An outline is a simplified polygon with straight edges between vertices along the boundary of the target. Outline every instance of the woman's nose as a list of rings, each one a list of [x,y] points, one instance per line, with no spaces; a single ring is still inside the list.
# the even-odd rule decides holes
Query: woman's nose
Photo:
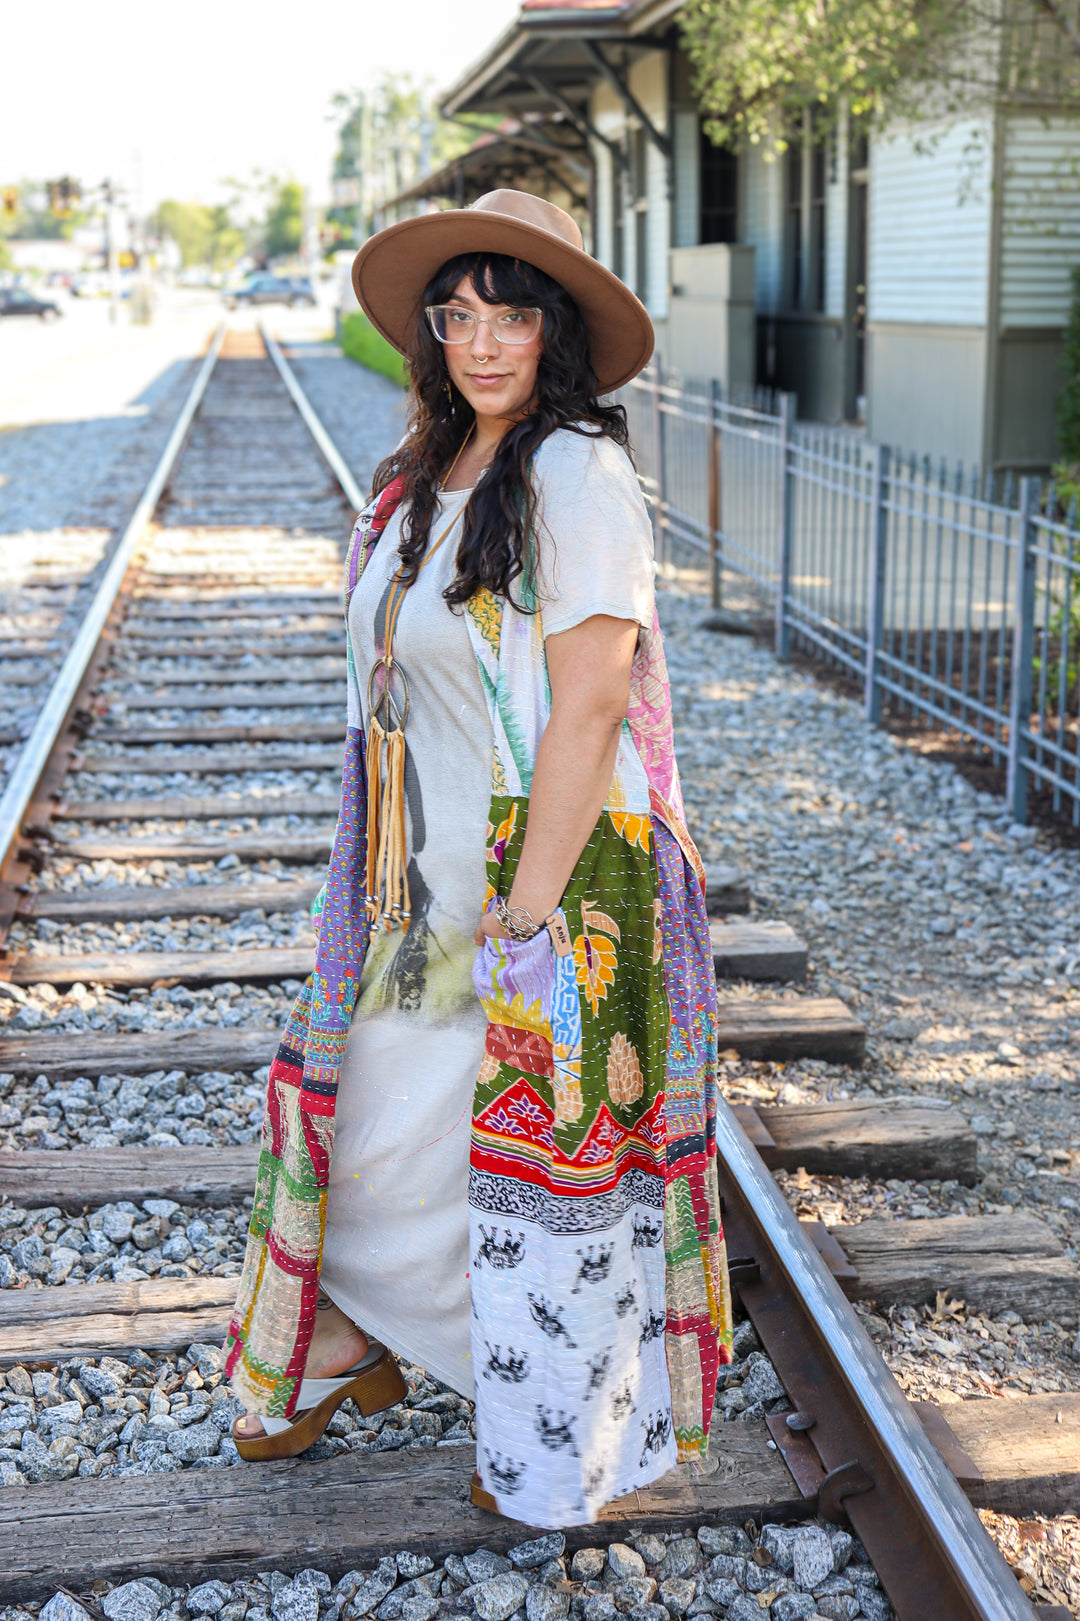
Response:
[[[474,359],[480,360],[494,355],[498,346],[490,329],[487,318],[481,317],[478,321],[473,337],[470,349],[470,353]]]

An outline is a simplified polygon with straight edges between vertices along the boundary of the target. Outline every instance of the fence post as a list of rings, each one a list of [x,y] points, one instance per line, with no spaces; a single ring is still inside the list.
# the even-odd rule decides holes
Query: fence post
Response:
[[[720,547],[720,532],[722,519],[721,496],[722,461],[722,437],[717,417],[720,392],[718,380],[713,379],[710,384],[710,406],[708,460],[708,546],[710,577],[711,605],[717,610],[722,604],[722,575],[723,559]]]
[[[654,372],[652,404],[653,456],[654,460],[655,488],[653,517],[654,535],[654,552],[657,563],[662,564],[666,559],[663,510],[664,502],[664,438],[661,405],[661,392],[663,380],[663,369],[659,355],[654,357]]]
[[[887,446],[875,445],[870,502],[871,546],[868,580],[867,635],[864,704],[865,717],[873,725],[880,725],[883,703],[883,693],[878,681],[879,658],[883,642],[883,630],[887,559],[888,515],[886,501],[890,454]]]
[[[1034,553],[1036,538],[1035,520],[1039,509],[1040,481],[1033,476],[1020,480],[1017,547],[1014,578],[1015,614],[1012,660],[1006,796],[1014,822],[1024,824],[1027,817],[1028,774],[1025,767],[1028,750],[1023,734],[1030,721],[1034,668],[1036,560]]]
[[[777,655],[781,660],[787,660],[790,653],[790,633],[787,615],[787,606],[790,584],[794,507],[794,479],[791,464],[791,437],[795,421],[796,395],[782,392],[778,397],[780,424],[779,447],[780,479],[780,511],[778,545],[778,570],[775,615],[775,647]]]

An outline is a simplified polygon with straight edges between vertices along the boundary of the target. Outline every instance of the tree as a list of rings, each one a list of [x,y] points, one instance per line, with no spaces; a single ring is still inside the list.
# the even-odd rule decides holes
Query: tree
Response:
[[[333,179],[352,200],[339,202],[326,217],[340,238],[354,239],[384,224],[385,203],[466,149],[474,137],[472,132],[438,114],[435,86],[429,81],[418,82],[409,75],[384,75],[371,89],[334,96],[333,105],[339,118],[339,144],[333,168]]]
[[[84,224],[89,217],[87,210],[81,204],[62,216],[50,211],[47,185],[43,182],[23,179],[17,187],[17,208],[14,214],[0,213],[0,237],[36,240],[57,240],[70,238],[75,227]]]
[[[155,227],[160,234],[169,236],[177,243],[185,266],[206,265],[216,272],[227,269],[244,253],[246,243],[244,233],[232,222],[228,209],[223,206],[211,207],[197,203],[166,200],[160,204],[155,216]]]
[[[763,142],[781,151],[792,134],[802,130],[807,112],[814,112],[819,131],[836,119],[845,104],[851,116],[879,123],[887,117],[919,117],[1018,102],[1045,112],[1074,107],[1080,88],[1080,0],[688,0],[680,13],[680,23],[708,133],[715,143],[737,147]]]
[[[303,188],[296,182],[277,183],[272,192],[265,222],[265,252],[270,259],[282,258],[298,253],[303,237],[304,197]]]

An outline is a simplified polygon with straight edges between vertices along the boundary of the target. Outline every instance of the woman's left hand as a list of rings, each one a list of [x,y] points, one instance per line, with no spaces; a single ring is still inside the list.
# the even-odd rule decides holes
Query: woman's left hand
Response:
[[[474,933],[474,944],[478,947],[482,946],[485,938],[505,939],[510,937],[499,920],[495,912],[491,910],[483,915]]]

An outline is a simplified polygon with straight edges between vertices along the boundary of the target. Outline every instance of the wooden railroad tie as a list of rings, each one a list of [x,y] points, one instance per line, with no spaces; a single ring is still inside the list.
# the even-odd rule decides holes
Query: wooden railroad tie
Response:
[[[735,1112],[768,1166],[794,1170],[806,1163],[816,1142],[827,1153],[830,1174],[974,1180],[975,1140],[962,1116],[950,1109],[883,1100],[861,1107],[841,1103],[785,1107],[757,1111],[736,1105]],[[0,1195],[32,1209],[56,1205],[72,1212],[122,1198],[136,1202],[156,1196],[195,1202],[232,1204],[253,1192],[259,1151],[256,1145],[151,1148],[133,1145],[114,1149],[0,1151]],[[261,1057],[270,1058],[276,1037],[270,1032],[254,1032],[264,1042]],[[184,1067],[194,1074],[206,1052],[195,1048]],[[765,1147],[753,1127],[759,1117],[768,1121]],[[166,1062],[156,1039],[150,1057],[160,1066]],[[186,1031],[181,1034],[191,1043],[206,1032]]]
[[[870,1302],[881,1308],[934,1304],[939,1292],[951,1293],[974,1311],[991,1315],[1014,1309],[1025,1321],[1052,1321],[1068,1329],[1076,1328],[1080,1314],[1080,1270],[1065,1255],[1054,1233],[1035,1217],[1017,1214],[1010,1217],[970,1216],[881,1221],[830,1225],[804,1219],[802,1226],[849,1299]]]
[[[285,863],[307,863],[325,860],[332,847],[334,826],[328,823],[303,833],[253,832],[223,834],[210,832],[193,836],[170,834],[142,836],[138,838],[88,835],[56,840],[54,846],[56,854],[80,860],[112,859],[126,861],[164,859],[217,861],[230,854],[251,860],[276,858]]]
[[[110,704],[109,713],[113,715],[147,710],[220,710],[233,707],[306,708],[344,706],[344,692],[340,681],[314,680],[309,684],[293,679],[284,682],[280,677],[276,685],[221,686],[216,692],[192,693],[185,687],[175,690],[166,687],[153,694],[135,694]]]
[[[225,1337],[236,1296],[237,1278],[200,1277],[184,1279],[153,1279],[0,1292],[0,1367],[26,1362],[60,1362],[76,1356],[94,1357],[139,1349],[158,1352],[177,1351],[194,1342],[219,1342]]]
[[[344,721],[322,722],[264,723],[245,725],[184,725],[137,728],[98,723],[92,726],[89,734],[91,738],[129,745],[155,745],[163,743],[210,744],[252,741],[279,743],[296,740],[307,742],[344,742],[347,730]]]
[[[54,1080],[69,1076],[117,1072],[140,1073],[151,1067],[249,1069],[271,1061],[278,1032],[240,1028],[225,1030],[155,1030],[150,1051],[145,1036],[68,1032],[61,1036],[0,1036],[0,1071],[50,1075]],[[187,984],[260,979],[266,981],[305,977],[311,971],[314,947],[286,947],[214,953],[134,952],[95,956],[22,957],[0,971],[15,983],[154,985],[163,982]],[[813,1057],[856,1066],[865,1058],[865,1028],[841,1002],[833,998],[721,999],[717,1034],[721,1051],[736,1051],[744,1058],[784,1061]]]
[[[72,771],[111,774],[162,774],[178,772],[209,773],[238,773],[258,769],[333,770],[340,773],[342,762],[341,747],[300,753],[288,750],[266,749],[254,753],[239,749],[218,748],[210,750],[161,752],[154,754],[93,754],[72,758]]]
[[[268,650],[262,638],[246,642],[238,639],[196,635],[174,641],[162,640],[159,634],[132,635],[125,624],[124,651],[136,651],[153,658],[215,659],[226,658],[235,660],[249,654],[260,655]],[[277,644],[282,658],[310,657],[314,658],[335,657],[340,660],[344,644],[344,633],[335,638],[311,639],[307,632],[274,628],[268,631],[266,640]]]
[[[759,981],[802,981],[807,973],[807,948],[787,923],[727,919],[710,923],[710,935],[714,966],[718,978]]]
[[[829,1230],[856,1271],[858,1281],[842,1284],[851,1299],[872,1300],[881,1307],[933,1302],[939,1290],[949,1290],[973,1310],[993,1316],[1011,1308],[1026,1321],[1054,1321],[1069,1329],[1077,1326],[1080,1303],[1080,1273],[1050,1229],[1035,1217],[1017,1212],[1012,1215],[941,1217],[906,1221],[880,1220],[830,1226]]]
[[[212,1492],[202,1471],[33,1485],[9,1494],[0,1600],[41,1600],[63,1585],[81,1592],[97,1579],[118,1582],[148,1569],[172,1584],[192,1584],[213,1577],[231,1581],[259,1568],[313,1565],[337,1573],[370,1565],[401,1542],[402,1527],[408,1528],[410,1547],[439,1561],[450,1551],[505,1550],[540,1530],[475,1509],[468,1500],[474,1461],[472,1446],[233,1466],[214,1473]],[[936,1427],[947,1421],[958,1450],[967,1456],[965,1491],[977,1505],[1025,1518],[1080,1510],[1080,1395],[953,1403],[940,1411]],[[675,1470],[655,1484],[606,1506],[599,1519],[606,1533],[625,1538],[634,1533],[671,1531],[702,1523],[738,1523],[763,1513],[768,1520],[798,1520],[814,1513],[815,1499],[803,1497],[763,1421],[726,1424],[717,1429],[717,1451],[724,1465],[710,1476]],[[567,1528],[568,1551],[595,1542],[596,1526]]]
[[[306,979],[314,967],[314,944],[308,946],[259,948],[204,952],[155,952],[137,951],[83,956],[67,955],[54,957],[26,956],[16,959],[10,970],[11,982],[20,985],[46,983],[71,985],[77,982],[121,986],[200,984],[229,981],[266,982],[284,979]]]
[[[122,800],[64,801],[57,806],[53,817],[59,821],[104,822],[131,822],[141,820],[203,820],[242,817],[258,818],[287,815],[337,817],[339,800],[336,794],[303,792],[261,796],[225,795],[183,796]]]
[[[201,596],[175,596],[169,598],[138,596],[133,599],[130,615],[132,620],[170,621],[181,618],[192,618],[197,624],[212,619],[273,616],[280,614],[340,617],[343,602],[340,592],[295,592],[288,595],[275,596],[264,592],[247,595],[234,594],[229,601],[205,601]],[[189,607],[193,613],[185,616],[181,611]]]
[[[973,1309],[992,1314],[1011,1308],[1030,1321],[1052,1320],[1069,1328],[1077,1326],[1078,1269],[1064,1257],[1051,1232],[1033,1218],[1016,1217],[1019,1253],[1001,1256],[1003,1218],[942,1218],[935,1236],[897,1244],[895,1253],[856,1251],[856,1266],[837,1240],[852,1229],[822,1229],[822,1223],[805,1223],[806,1229],[849,1298],[872,1301],[879,1306],[932,1303],[941,1289],[952,1290]],[[79,1355],[96,1356],[140,1347],[158,1352],[179,1351],[195,1340],[221,1340],[227,1331],[236,1291],[236,1277],[199,1277],[191,1279],[157,1279],[0,1293],[0,1367],[23,1362],[55,1362]],[[893,1228],[926,1225],[895,1222]]]
[[[19,904],[19,916],[77,922],[96,920],[132,920],[200,916],[227,918],[258,908],[274,913],[308,909],[322,886],[321,879],[303,879],[245,884],[188,885],[184,887],[128,886],[102,887],[77,891],[42,891],[28,897],[29,905]]]
[[[343,646],[335,649],[335,656],[318,658],[282,653],[277,660],[242,664],[234,657],[226,663],[192,668],[181,668],[149,676],[139,671],[133,672],[133,677],[147,685],[154,683],[154,693],[139,695],[138,707],[152,707],[156,697],[175,688],[219,682],[225,685],[300,684],[343,682],[346,674],[346,662]],[[293,656],[300,668],[294,669],[284,667]],[[126,707],[133,707],[133,698],[125,696],[122,700]]]
[[[781,1106],[734,1105],[734,1111],[768,1168],[794,1171],[802,1167],[811,1174],[886,1179],[953,1180],[972,1186],[977,1178],[977,1142],[964,1115],[950,1106],[930,1099],[893,1097]]]
[[[218,1147],[171,1146],[165,1149],[140,1146],[102,1150],[76,1149],[68,1151],[29,1150],[20,1152],[0,1151],[0,1197],[31,1209],[57,1206],[73,1214],[123,1199],[136,1203],[156,1197],[217,1206],[235,1205],[254,1191],[259,1149],[255,1144]]]
[[[729,914],[743,914],[749,911],[751,900],[751,888],[748,878],[732,865],[716,863],[706,867],[706,907],[710,916],[725,916]]]

